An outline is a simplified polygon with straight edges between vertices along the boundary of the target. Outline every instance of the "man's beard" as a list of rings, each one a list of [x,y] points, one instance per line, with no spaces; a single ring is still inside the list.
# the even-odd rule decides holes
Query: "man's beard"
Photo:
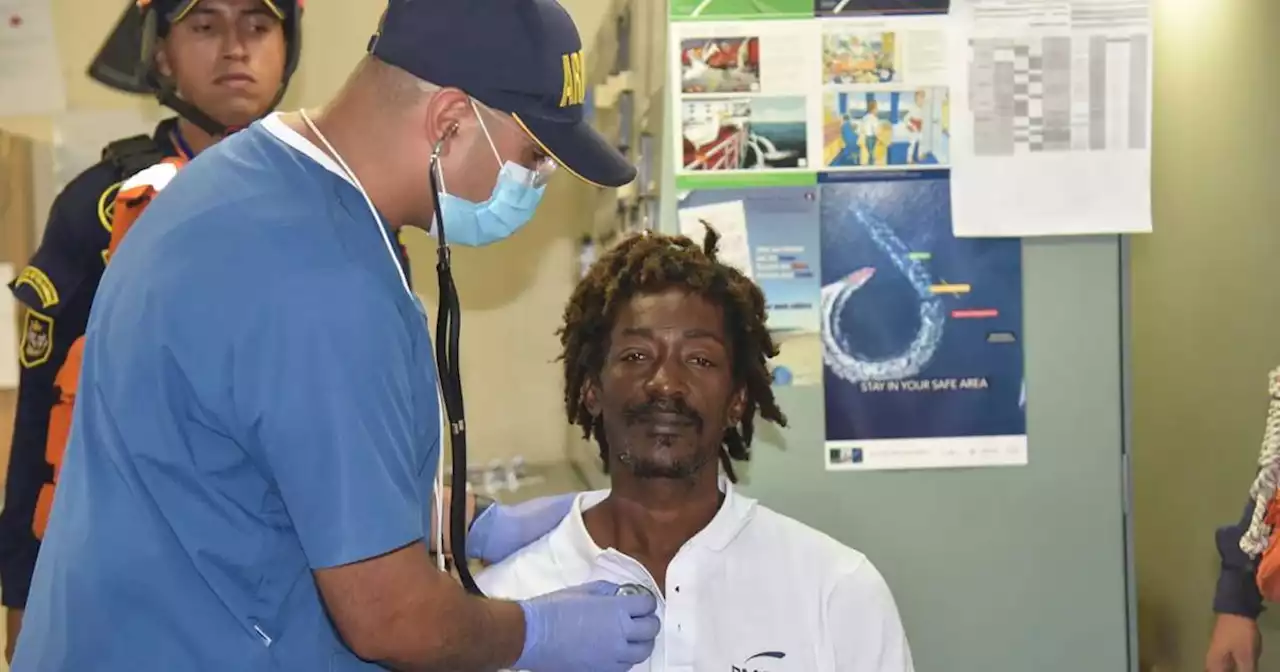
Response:
[[[659,479],[686,480],[692,478],[715,457],[715,451],[704,451],[697,447],[692,455],[672,461],[662,461],[631,450],[627,441],[617,455],[618,461],[629,469],[634,476],[641,479]],[[680,415],[684,417],[693,433],[691,440],[696,443],[700,441],[704,423],[700,414],[679,398],[653,398],[646,402],[629,406],[624,409],[624,421],[628,429],[653,422],[653,416],[659,413]],[[681,438],[673,435],[658,435],[654,440],[661,445],[670,446]]]
[[[662,462],[644,457],[637,457],[629,451],[625,450],[618,455],[618,460],[629,469],[634,476],[640,479],[688,480],[701,471],[713,456],[705,452],[699,452],[688,459],[678,460],[671,462]]]

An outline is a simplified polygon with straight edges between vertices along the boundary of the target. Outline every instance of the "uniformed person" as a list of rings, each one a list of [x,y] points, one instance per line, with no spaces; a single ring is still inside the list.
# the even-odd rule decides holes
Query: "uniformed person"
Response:
[[[11,659],[19,631],[37,555],[52,501],[55,479],[70,420],[70,404],[79,372],[76,343],[85,332],[90,307],[111,248],[164,181],[158,178],[177,168],[235,128],[246,125],[275,108],[296,68],[300,52],[300,3],[289,0],[143,0],[130,4],[89,70],[92,78],[127,93],[150,93],[179,115],[161,122],[153,134],[116,141],[104,149],[102,160],[73,179],[55,199],[40,247],[9,287],[25,309],[19,355],[22,373],[4,506],[0,516],[0,588],[7,613],[6,659]],[[122,184],[134,183],[121,199]]]
[[[1255,504],[1251,499],[1246,506],[1242,517],[1238,523],[1219,528],[1216,532],[1216,543],[1220,560],[1220,571],[1214,597],[1213,607],[1216,617],[1205,664],[1205,672],[1253,672],[1258,669],[1261,653],[1261,636],[1257,620],[1263,609],[1263,599],[1256,581],[1256,564],[1240,547],[1241,539],[1250,526]]]

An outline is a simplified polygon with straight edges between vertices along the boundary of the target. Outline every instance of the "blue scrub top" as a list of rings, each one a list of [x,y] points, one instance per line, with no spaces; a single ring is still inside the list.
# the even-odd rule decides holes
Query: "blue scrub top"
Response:
[[[113,257],[98,292],[87,333],[79,395],[53,512],[36,570],[14,665],[15,672],[374,670],[347,650],[328,619],[310,570],[348,565],[425,539],[441,437],[436,376],[426,321],[401,284],[396,265],[361,195],[351,184],[256,125],[202,153],[151,204]]]

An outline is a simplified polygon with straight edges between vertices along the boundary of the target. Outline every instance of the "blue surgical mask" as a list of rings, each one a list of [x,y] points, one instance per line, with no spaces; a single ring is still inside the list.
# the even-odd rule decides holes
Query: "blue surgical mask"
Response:
[[[530,221],[545,191],[545,184],[538,184],[537,173],[510,161],[503,162],[479,112],[476,108],[476,113],[494,156],[501,166],[490,198],[479,204],[448,193],[441,169],[438,174],[441,191],[439,195],[447,243],[473,247],[483,246],[508,238]]]

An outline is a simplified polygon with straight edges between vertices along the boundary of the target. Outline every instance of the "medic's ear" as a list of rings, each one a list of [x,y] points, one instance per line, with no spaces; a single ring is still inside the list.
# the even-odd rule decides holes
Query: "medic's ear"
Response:
[[[426,130],[430,136],[444,143],[444,148],[447,152],[448,139],[457,135],[462,126],[470,119],[474,122],[475,114],[470,104],[470,97],[460,90],[452,88],[443,88],[433,94],[427,108]]]
[[[448,128],[442,136],[435,143],[433,156],[442,156],[446,155],[445,148],[448,140],[457,134],[458,126],[459,125],[455,124]]]

